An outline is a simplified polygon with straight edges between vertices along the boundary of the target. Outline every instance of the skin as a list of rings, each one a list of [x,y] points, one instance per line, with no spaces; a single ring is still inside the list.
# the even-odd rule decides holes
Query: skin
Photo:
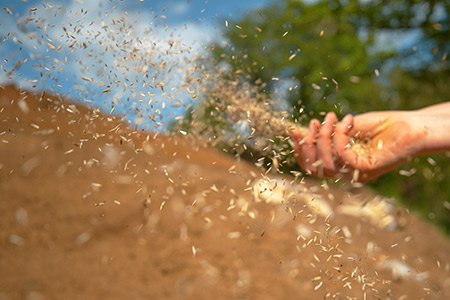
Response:
[[[347,115],[340,122],[333,112],[328,113],[322,123],[316,119],[311,120],[307,134],[302,135],[300,131],[293,131],[292,136],[296,159],[302,169],[308,174],[321,177],[339,178],[356,182],[366,182],[396,168],[414,156],[450,150],[450,102],[448,102],[413,111],[390,111],[365,113],[357,116]],[[350,145],[353,140],[366,141],[370,155],[357,154]]]

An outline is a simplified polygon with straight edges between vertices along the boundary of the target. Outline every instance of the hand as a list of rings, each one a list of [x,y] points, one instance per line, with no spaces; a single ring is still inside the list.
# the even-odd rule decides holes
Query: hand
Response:
[[[339,123],[336,116],[333,112],[327,114],[322,124],[316,119],[311,120],[307,134],[302,135],[298,130],[293,132],[292,136],[294,144],[295,156],[300,166],[309,174],[322,177],[330,177],[362,182],[368,181],[399,166],[413,156],[423,152],[426,147],[425,143],[427,134],[427,130],[417,119],[414,113],[399,111],[390,111],[386,112],[374,112],[362,114],[355,117],[347,115]],[[358,153],[357,149],[351,145],[357,141],[367,143],[362,147],[366,149],[365,153]]]

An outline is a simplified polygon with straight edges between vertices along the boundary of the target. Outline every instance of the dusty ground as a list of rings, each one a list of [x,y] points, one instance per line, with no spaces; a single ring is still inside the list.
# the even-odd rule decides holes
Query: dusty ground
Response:
[[[290,176],[262,175],[259,169],[184,138],[158,137],[126,127],[120,120],[44,95],[33,95],[8,87],[0,89],[0,299],[354,299],[450,299],[450,242],[436,229],[364,190],[321,186],[321,182],[301,182]]]

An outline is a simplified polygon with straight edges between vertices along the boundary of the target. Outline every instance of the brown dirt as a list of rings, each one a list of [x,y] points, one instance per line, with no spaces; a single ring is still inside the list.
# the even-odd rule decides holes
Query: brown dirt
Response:
[[[399,208],[395,208],[363,189],[320,186],[322,182],[312,181],[290,183],[294,177],[270,175],[278,184],[268,182],[257,168],[183,137],[158,137],[134,131],[119,120],[51,96],[28,94],[8,86],[0,90],[0,299],[352,299],[450,299],[450,243],[439,231]],[[255,181],[268,186],[270,191],[252,193]],[[273,202],[262,201],[266,192],[274,193]]]

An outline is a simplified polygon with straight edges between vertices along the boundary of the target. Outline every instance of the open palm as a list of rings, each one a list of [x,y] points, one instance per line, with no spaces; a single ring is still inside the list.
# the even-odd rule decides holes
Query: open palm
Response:
[[[426,133],[424,129],[414,126],[406,112],[372,112],[355,116],[348,115],[339,123],[334,113],[328,113],[322,125],[318,120],[312,120],[307,133],[302,135],[299,130],[293,133],[295,155],[300,166],[311,175],[342,178],[362,182],[368,181],[399,166],[411,157],[418,154],[423,147],[422,142]],[[359,141],[365,143],[365,153],[360,153],[352,144]]]

